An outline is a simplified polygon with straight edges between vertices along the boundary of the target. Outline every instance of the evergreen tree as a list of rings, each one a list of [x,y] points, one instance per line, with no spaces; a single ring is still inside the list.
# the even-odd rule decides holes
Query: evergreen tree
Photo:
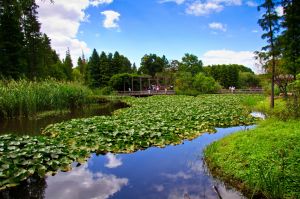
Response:
[[[272,73],[271,82],[271,102],[270,104],[271,108],[274,108],[274,92],[275,76],[276,60],[278,56],[278,49],[276,48],[276,44],[277,38],[276,33],[278,33],[280,29],[279,20],[280,18],[277,13],[275,9],[276,7],[276,2],[273,0],[265,0],[264,3],[259,6],[258,9],[261,10],[262,8],[266,10],[262,17],[258,22],[259,24],[265,32],[262,36],[262,39],[267,39],[268,45],[262,48],[263,51],[267,51],[267,56],[270,60],[272,67],[272,68],[271,75]]]
[[[103,52],[100,54],[99,61],[100,77],[99,82],[99,86],[102,87],[107,86],[108,84],[108,82],[111,76],[110,75],[111,72],[110,71],[109,61],[107,56],[105,52]]]
[[[87,82],[89,86],[96,88],[101,86],[100,81],[101,77],[101,73],[99,65],[100,60],[99,57],[98,52],[94,48],[92,55],[89,60],[88,67],[88,72],[87,76],[88,81]]]
[[[72,70],[73,66],[71,57],[69,48],[66,52],[66,56],[63,62],[63,66],[65,75],[66,75],[66,79],[69,80],[69,81],[73,79],[72,76]]]
[[[116,51],[113,56],[113,57],[110,70],[111,70],[111,74],[114,75],[114,74],[118,74],[121,69],[121,60],[120,55],[118,51]]]
[[[120,57],[120,63],[119,61],[120,65],[119,68],[120,68],[118,72],[119,73],[129,73],[133,72],[131,70],[131,63],[128,58],[122,55]]]
[[[44,68],[40,68],[44,65],[40,64],[42,63],[41,56],[42,41],[40,29],[40,24],[37,19],[37,9],[38,7],[34,0],[27,0],[25,1],[21,1],[22,11],[21,23],[22,27],[25,37],[25,49],[28,71],[28,75],[31,79],[38,76],[43,72]]]
[[[132,68],[132,73],[135,73],[133,74],[137,73],[137,68],[135,63],[133,63]]]
[[[0,75],[7,77],[18,78],[21,74],[25,72],[25,64],[23,52],[24,40],[24,36],[22,32],[20,21],[21,11],[17,0],[1,0],[0,3]]]

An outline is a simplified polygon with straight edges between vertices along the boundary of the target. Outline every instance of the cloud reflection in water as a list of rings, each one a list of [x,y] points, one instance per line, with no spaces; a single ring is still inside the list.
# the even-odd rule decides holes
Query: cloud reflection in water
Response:
[[[105,155],[107,156],[106,157],[108,161],[105,165],[105,167],[110,168],[116,168],[122,165],[123,164],[120,158],[119,160],[116,156],[117,155],[111,154],[113,153],[109,153]]]
[[[53,177],[48,177],[47,182],[48,186],[46,190],[46,198],[51,199],[63,198],[64,199],[79,199],[83,198],[88,199],[106,199],[113,195],[119,191],[128,184],[128,178],[118,178],[114,175],[110,175],[101,173],[93,173],[87,169],[87,165],[83,166],[78,168],[74,168],[73,172],[64,173],[62,172]]]

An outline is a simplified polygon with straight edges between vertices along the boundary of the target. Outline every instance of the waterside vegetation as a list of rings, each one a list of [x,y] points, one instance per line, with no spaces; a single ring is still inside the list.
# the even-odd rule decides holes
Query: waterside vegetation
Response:
[[[91,101],[92,91],[88,88],[78,83],[72,82],[63,82],[49,79],[46,81],[33,81],[21,80],[17,81],[13,80],[4,80],[0,81],[0,118],[25,117],[34,117],[39,113],[45,111],[61,110],[70,109],[74,109],[83,106],[87,104]]]
[[[299,163],[300,155],[300,124],[299,120],[281,121],[277,119],[268,119],[259,124],[255,129],[233,134],[225,138],[210,145],[205,151],[206,161],[213,175],[236,187],[244,192],[248,197],[261,198],[300,198],[300,193],[299,189],[300,185],[300,167]]]

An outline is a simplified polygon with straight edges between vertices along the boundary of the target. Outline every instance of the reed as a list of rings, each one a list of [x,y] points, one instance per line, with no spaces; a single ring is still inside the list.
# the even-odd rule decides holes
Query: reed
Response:
[[[88,102],[88,98],[92,93],[92,91],[86,87],[74,82],[65,82],[57,81],[52,79],[48,79],[43,81],[27,81],[29,80],[17,80],[19,81],[11,80],[0,80],[0,118],[24,117],[35,116],[39,112],[51,110],[73,109],[82,106]]]

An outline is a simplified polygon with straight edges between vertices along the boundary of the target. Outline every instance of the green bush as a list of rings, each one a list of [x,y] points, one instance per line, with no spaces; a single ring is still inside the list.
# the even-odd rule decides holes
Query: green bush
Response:
[[[188,72],[182,72],[177,75],[177,76],[175,84],[175,90],[176,94],[189,95],[195,96],[201,94],[217,93],[221,88],[221,87],[212,77],[204,75],[203,73],[199,73],[194,76],[192,76],[192,74]]]

